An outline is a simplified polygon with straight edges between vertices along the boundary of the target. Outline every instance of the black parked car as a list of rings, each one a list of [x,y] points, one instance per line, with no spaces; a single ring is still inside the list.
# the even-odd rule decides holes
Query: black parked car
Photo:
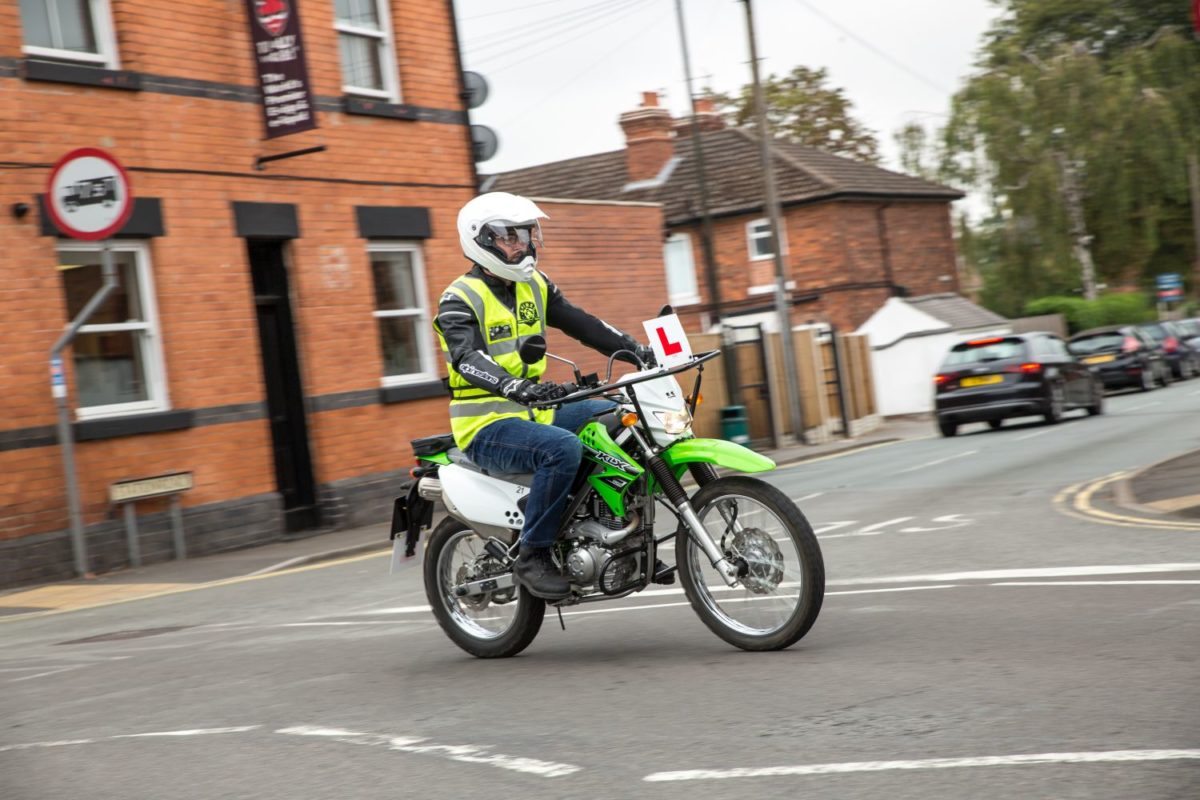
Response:
[[[1200,372],[1200,351],[1189,342],[1189,337],[1180,323],[1173,321],[1141,323],[1137,327],[1148,334],[1162,350],[1173,377],[1181,380],[1191,378]]]
[[[1148,392],[1157,383],[1165,386],[1169,379],[1170,369],[1166,362],[1164,351],[1148,334],[1135,325],[1119,325],[1092,329],[1076,334],[1067,345],[1070,351],[1099,376],[1106,388],[1116,389],[1132,386]]]
[[[935,377],[935,404],[939,431],[946,437],[955,435],[960,424],[986,420],[993,429],[1001,427],[1005,418],[1040,414],[1048,425],[1058,423],[1066,410],[1085,407],[1090,415],[1103,412],[1103,387],[1097,378],[1069,352],[1064,342],[1055,334],[1038,332],[982,338],[959,343],[952,348]]]

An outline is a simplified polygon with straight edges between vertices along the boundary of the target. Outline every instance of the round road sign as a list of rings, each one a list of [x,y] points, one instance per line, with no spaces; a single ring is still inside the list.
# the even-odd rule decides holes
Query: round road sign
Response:
[[[133,210],[133,196],[128,176],[123,167],[109,154],[96,148],[80,148],[68,153],[59,160],[50,173],[46,194],[46,206],[51,219],[61,231],[72,238],[95,241],[110,237],[126,223]]]

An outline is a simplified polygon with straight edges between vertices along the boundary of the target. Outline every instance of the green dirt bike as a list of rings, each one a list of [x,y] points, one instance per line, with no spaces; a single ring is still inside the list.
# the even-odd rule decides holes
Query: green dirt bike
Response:
[[[770,483],[740,475],[718,477],[716,468],[743,473],[765,472],[776,465],[768,458],[732,442],[692,437],[691,422],[697,404],[704,363],[720,354],[713,350],[672,368],[641,369],[613,382],[611,357],[606,379],[582,375],[571,361],[580,389],[550,406],[602,395],[617,402],[617,408],[592,420],[579,431],[584,456],[560,524],[553,555],[571,581],[572,595],[556,603],[536,598],[514,582],[511,570],[533,475],[492,474],[472,463],[447,434],[413,441],[418,461],[408,493],[396,500],[392,526],[395,554],[413,556],[420,531],[431,527],[433,505],[440,500],[449,514],[427,537],[423,568],[426,592],[436,618],[450,639],[468,653],[484,658],[513,656],[525,649],[540,631],[547,602],[558,607],[625,597],[671,579],[676,569],[692,609],[717,636],[746,651],[780,650],[805,636],[818,616],[824,596],[824,565],[817,539],[799,507]],[[520,351],[530,364],[545,355],[545,340],[535,336]],[[693,393],[685,397],[674,375],[697,368]],[[659,547],[674,537],[675,566],[665,567],[658,559]],[[689,472],[699,488],[690,496],[680,480]]]

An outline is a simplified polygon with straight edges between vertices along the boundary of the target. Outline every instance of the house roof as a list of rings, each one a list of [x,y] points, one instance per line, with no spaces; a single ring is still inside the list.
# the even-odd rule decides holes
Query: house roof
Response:
[[[667,224],[679,224],[699,217],[699,196],[692,142],[687,136],[675,140],[675,163],[663,171],[661,182],[650,181],[631,185],[627,176],[624,150],[602,153],[496,174],[485,184],[490,191],[504,191],[531,197],[557,197],[579,199],[661,202]],[[847,196],[951,201],[965,196],[960,190],[796,144],[774,140],[771,150],[780,200],[783,205]],[[701,133],[711,214],[718,216],[759,211],[764,205],[760,142],[754,134],[738,128]]]
[[[1006,318],[976,304],[959,295],[952,293],[942,293],[915,297],[904,298],[904,302],[933,317],[946,323],[954,329],[961,329],[991,325],[1008,322]]]

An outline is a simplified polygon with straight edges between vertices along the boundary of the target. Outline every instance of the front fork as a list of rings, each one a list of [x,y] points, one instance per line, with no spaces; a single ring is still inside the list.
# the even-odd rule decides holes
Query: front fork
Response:
[[[692,537],[705,553],[712,566],[717,570],[728,586],[735,587],[739,584],[740,570],[737,564],[731,563],[719,546],[712,538],[690,503],[686,492],[670,468],[661,456],[655,455],[649,459],[649,468]],[[715,474],[710,465],[702,465],[708,467],[708,471],[692,472],[701,485],[715,478]]]

